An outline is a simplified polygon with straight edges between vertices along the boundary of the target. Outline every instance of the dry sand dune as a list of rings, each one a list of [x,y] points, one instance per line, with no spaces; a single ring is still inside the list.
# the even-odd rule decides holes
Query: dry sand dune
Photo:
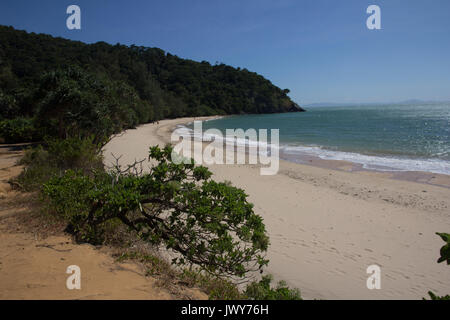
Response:
[[[450,293],[450,267],[436,263],[442,242],[434,232],[450,232],[450,177],[444,176],[415,174],[411,176],[426,176],[426,181],[436,181],[445,187],[396,179],[392,175],[363,171],[346,173],[349,163],[334,163],[335,170],[319,167],[295,164],[281,161],[279,174],[272,176],[260,176],[258,166],[244,165],[214,165],[210,166],[216,180],[230,180],[236,185],[245,189],[255,206],[255,211],[263,217],[271,239],[271,244],[268,254],[270,263],[267,271],[274,274],[276,278],[286,280],[289,285],[300,288],[305,298],[343,299],[419,299],[426,296],[428,289],[442,295]],[[113,139],[105,148],[105,163],[111,163],[113,159],[111,154],[122,155],[120,162],[124,164],[146,158],[149,146],[168,143],[173,129],[177,124],[189,122],[194,119],[175,119],[141,126]],[[367,267],[375,263],[381,267],[381,290],[370,290],[366,288]]]

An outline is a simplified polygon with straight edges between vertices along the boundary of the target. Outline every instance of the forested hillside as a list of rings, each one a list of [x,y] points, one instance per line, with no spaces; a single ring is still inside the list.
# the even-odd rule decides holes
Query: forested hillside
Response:
[[[41,116],[48,119],[48,111],[67,103],[64,99],[76,88],[75,93],[77,101],[84,104],[78,111],[89,112],[90,99],[105,98],[113,93],[118,98],[103,107],[108,108],[112,105],[121,110],[121,115],[129,118],[121,127],[127,127],[146,122],[166,118],[219,114],[266,113],[301,111],[302,109],[287,96],[288,90],[282,90],[263,77],[245,69],[234,68],[223,64],[213,65],[207,62],[197,62],[180,58],[157,48],[118,45],[112,45],[102,42],[90,44],[53,37],[49,35],[29,33],[17,30],[11,27],[0,26],[0,119]],[[129,105],[119,106],[121,102]],[[81,80],[88,83],[80,84]]]

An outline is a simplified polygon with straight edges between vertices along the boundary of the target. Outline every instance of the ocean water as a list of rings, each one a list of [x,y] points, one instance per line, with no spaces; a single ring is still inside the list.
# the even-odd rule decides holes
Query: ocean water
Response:
[[[323,159],[344,160],[360,164],[367,169],[386,171],[422,171],[446,174],[450,174],[450,102],[440,104],[347,106],[335,107],[319,107],[309,108],[305,113],[295,113],[234,116],[203,122],[203,130],[214,128],[221,130],[224,134],[226,129],[280,129],[280,156],[286,160],[301,162],[309,156],[319,157]]]

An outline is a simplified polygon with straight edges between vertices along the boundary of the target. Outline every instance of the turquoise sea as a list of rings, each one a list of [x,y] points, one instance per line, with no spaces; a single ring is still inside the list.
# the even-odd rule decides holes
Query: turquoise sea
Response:
[[[280,129],[280,156],[290,161],[301,162],[308,157],[314,156],[324,159],[345,160],[360,164],[367,169],[401,171],[424,171],[437,173],[450,174],[450,103],[409,105],[405,104],[328,107],[315,107],[307,108],[307,112],[301,113],[296,113],[232,116],[204,122],[203,129],[217,128],[225,133],[225,129],[241,128],[245,130],[250,128],[261,129]]]

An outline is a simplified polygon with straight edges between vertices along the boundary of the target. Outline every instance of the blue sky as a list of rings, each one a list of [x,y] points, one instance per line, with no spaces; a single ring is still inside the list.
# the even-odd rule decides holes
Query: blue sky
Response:
[[[386,102],[410,99],[439,100],[450,100],[450,0],[393,0],[385,1],[369,0],[168,0],[161,1],[145,0],[120,1],[112,0],[42,0],[38,1],[2,0],[0,4],[0,24],[38,33],[45,33],[90,43],[100,41],[111,43],[133,44],[160,48],[184,58],[221,62],[260,73],[281,88],[289,88],[291,97],[300,104],[319,102]],[[66,8],[72,4],[80,5],[82,15],[82,30],[69,31],[66,27]],[[366,26],[367,7],[372,4],[380,5],[382,30],[368,30]]]

